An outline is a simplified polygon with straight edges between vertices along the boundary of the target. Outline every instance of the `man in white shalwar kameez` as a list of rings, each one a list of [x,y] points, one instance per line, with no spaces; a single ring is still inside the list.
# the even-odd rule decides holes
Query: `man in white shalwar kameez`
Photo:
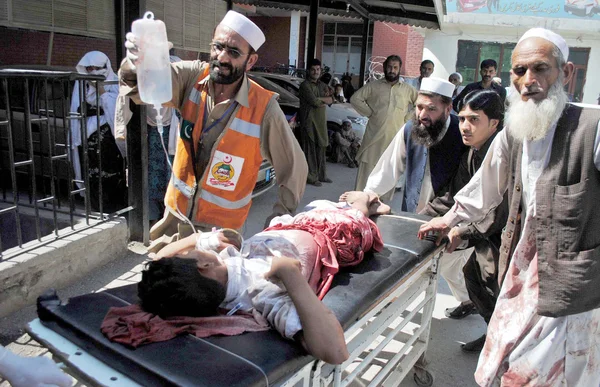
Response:
[[[600,245],[598,197],[600,190],[600,110],[591,106],[583,107],[569,104],[563,88],[573,74],[573,64],[568,61],[568,48],[564,39],[553,32],[540,28],[534,28],[523,35],[513,52],[511,73],[512,89],[506,129],[497,136],[481,167],[470,182],[455,197],[456,204],[444,217],[435,219],[420,228],[419,237],[439,231],[438,242],[457,222],[478,220],[502,201],[503,194],[509,190],[509,218],[502,239],[499,275],[502,287],[488,330],[488,336],[474,377],[480,386],[600,386],[600,296],[598,290],[600,283]]]
[[[450,114],[452,106],[452,97],[455,87],[452,83],[433,77],[423,78],[415,105],[416,118],[402,126],[390,144],[380,156],[367,181],[364,191],[377,194],[384,202],[392,199],[386,193],[394,190],[397,180],[404,179],[402,211],[418,213],[425,209],[426,205],[437,196],[442,196],[447,192],[449,185],[457,170],[462,156],[467,150],[460,133],[457,116]],[[448,284],[453,295],[460,304],[446,310],[446,317],[459,319],[476,312],[474,305],[469,298],[462,269],[471,251],[458,251],[444,256],[440,264],[440,272]],[[347,196],[343,194],[340,199],[345,200]]]

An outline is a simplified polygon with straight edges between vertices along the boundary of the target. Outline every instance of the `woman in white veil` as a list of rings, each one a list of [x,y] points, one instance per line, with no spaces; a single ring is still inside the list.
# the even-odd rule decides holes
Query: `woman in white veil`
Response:
[[[106,81],[115,81],[114,85],[98,82],[96,89],[95,82],[84,82],[83,89],[78,80],[74,85],[70,108],[71,114],[86,114],[85,127],[85,134],[82,125],[83,120],[75,119],[70,119],[71,135],[72,161],[76,180],[83,180],[84,173],[89,173],[91,206],[93,210],[99,210],[99,182],[102,175],[102,184],[103,212],[112,212],[125,207],[127,203],[127,194],[123,158],[115,142],[114,135],[114,122],[116,103],[119,90],[117,76],[112,69],[110,60],[104,53],[97,51],[91,51],[84,55],[76,66],[77,72],[84,74],[103,75]],[[81,171],[80,146],[87,140],[88,171]],[[99,162],[98,151],[99,145],[101,149],[101,172]],[[80,96],[81,87],[84,94]],[[99,122],[97,117],[99,113]]]

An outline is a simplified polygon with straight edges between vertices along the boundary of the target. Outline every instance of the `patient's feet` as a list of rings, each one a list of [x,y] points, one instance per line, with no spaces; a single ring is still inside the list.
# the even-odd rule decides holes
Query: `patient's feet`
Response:
[[[380,201],[378,195],[372,192],[354,191],[348,191],[341,195],[339,200],[346,202],[354,208],[360,210],[365,216],[388,214],[390,211],[390,207]]]
[[[365,194],[365,192],[361,191],[347,191],[340,195],[339,201],[342,202],[346,202],[350,203],[356,201],[359,196],[363,194]]]

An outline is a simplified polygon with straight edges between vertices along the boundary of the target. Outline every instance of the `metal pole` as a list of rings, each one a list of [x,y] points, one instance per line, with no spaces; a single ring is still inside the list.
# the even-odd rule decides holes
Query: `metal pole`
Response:
[[[359,84],[359,88],[363,86],[364,84],[366,68],[366,57],[368,40],[369,24],[369,18],[363,18],[363,34],[362,39],[363,43],[361,47],[361,60],[360,65]]]
[[[36,234],[38,241],[41,241],[41,235],[38,204],[37,197],[37,191],[34,156],[32,128],[31,121],[31,109],[29,95],[29,79],[25,77],[24,84],[24,93],[23,97],[24,101],[24,106],[25,128],[27,136],[29,155],[29,160],[24,165],[30,164],[30,186],[32,193],[35,216],[35,222]]]
[[[134,113],[127,127],[128,133],[127,149],[129,200],[129,205],[135,208],[129,214],[129,232],[131,240],[143,241],[145,245],[149,243],[148,216],[148,181],[147,177],[148,163],[148,141],[145,108],[142,106],[135,105],[131,103]]]
[[[117,62],[115,66],[119,67],[120,64],[124,57],[124,50],[125,35],[127,32],[125,25],[125,7],[124,0],[114,0],[115,33],[116,53],[116,58]]]
[[[311,0],[310,3],[309,26],[308,27],[308,38],[307,59],[306,61],[307,65],[315,58],[316,38],[319,4],[319,0]]]
[[[233,9],[233,1],[231,0],[226,0],[227,6],[227,11],[229,11]]]

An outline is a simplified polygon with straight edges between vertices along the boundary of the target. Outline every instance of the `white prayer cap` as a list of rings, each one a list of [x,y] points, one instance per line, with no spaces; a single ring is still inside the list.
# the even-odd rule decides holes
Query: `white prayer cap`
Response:
[[[456,75],[459,80],[459,83],[462,83],[463,79],[462,75],[460,73],[456,72],[455,72],[451,74],[450,74],[449,78],[453,76],[454,75]]]
[[[257,25],[245,16],[237,12],[230,10],[219,24],[230,28],[236,32],[249,43],[254,50],[258,50],[265,41],[266,40],[264,34]]]
[[[447,81],[440,78],[431,77],[427,77],[422,79],[421,84],[420,91],[424,91],[436,93],[447,97],[452,98],[455,89],[455,85]]]
[[[567,44],[564,38],[556,33],[552,31],[542,28],[530,28],[519,40],[517,44],[526,39],[536,37],[541,38],[550,42],[557,46],[561,53],[564,61],[567,62],[569,54],[569,49]]]

